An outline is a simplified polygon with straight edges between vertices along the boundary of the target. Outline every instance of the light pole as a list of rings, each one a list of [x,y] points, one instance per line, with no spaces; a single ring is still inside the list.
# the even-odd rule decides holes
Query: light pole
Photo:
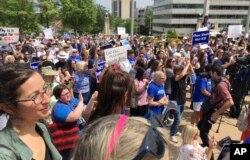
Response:
[[[132,12],[131,10],[132,15],[131,20],[131,40],[133,40],[134,32],[134,0],[132,0],[132,6],[131,4]]]
[[[250,12],[250,1],[249,3],[248,16],[247,17],[245,29],[245,36],[247,36],[249,32],[249,26]]]

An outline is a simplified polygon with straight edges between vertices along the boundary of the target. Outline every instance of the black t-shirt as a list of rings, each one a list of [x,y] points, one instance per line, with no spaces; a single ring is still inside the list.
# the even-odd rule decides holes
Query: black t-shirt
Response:
[[[180,105],[184,105],[186,101],[186,76],[183,77],[183,78],[177,81],[176,82],[174,77],[172,80],[171,87],[172,94],[171,92],[170,100],[177,101],[177,104]]]

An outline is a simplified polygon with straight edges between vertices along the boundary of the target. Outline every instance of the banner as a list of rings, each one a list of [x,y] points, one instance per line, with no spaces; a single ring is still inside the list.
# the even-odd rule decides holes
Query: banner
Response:
[[[242,30],[242,25],[229,25],[228,30],[228,38],[236,38],[241,36]]]
[[[99,77],[103,70],[105,65],[105,61],[101,62],[100,62],[97,64],[98,66],[95,72],[96,79],[99,80]]]
[[[0,45],[2,46],[6,46],[10,43],[15,43],[19,41],[19,28],[14,28],[0,27]]]
[[[43,30],[45,37],[45,39],[54,39],[53,35],[51,34],[53,33],[51,28],[49,28],[44,30]]]
[[[117,27],[117,33],[120,35],[126,34],[126,28],[124,27]]]
[[[106,63],[111,64],[120,63],[118,62],[126,61],[127,59],[127,48],[124,46],[120,46],[122,47],[113,48],[104,50],[105,57]]]
[[[195,31],[197,32],[193,32],[192,35],[192,43],[193,47],[195,45],[204,45],[209,43],[209,31]]]

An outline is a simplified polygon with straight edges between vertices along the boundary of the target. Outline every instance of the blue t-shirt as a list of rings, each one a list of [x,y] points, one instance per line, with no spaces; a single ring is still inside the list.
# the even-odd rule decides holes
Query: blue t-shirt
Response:
[[[203,77],[201,77],[199,76],[196,81],[194,90],[192,98],[193,102],[203,102],[207,97],[200,91],[203,89],[208,90],[206,91],[211,92],[211,79]]]
[[[70,113],[71,112],[75,109],[78,104],[79,100],[75,98],[71,98],[70,102],[67,104],[64,103],[60,101],[57,101],[57,102],[54,107],[52,111],[53,121],[54,122],[65,122],[67,118]]]
[[[148,96],[153,97],[153,101],[158,101],[162,98],[163,98],[165,94],[164,90],[164,86],[163,84],[159,85],[158,86],[155,82],[151,82],[149,85],[147,92],[148,92]],[[159,107],[153,106],[149,106],[149,109],[153,111],[156,114],[162,114],[162,112],[164,108],[163,104],[162,106],[157,106]]]
[[[85,71],[84,73],[80,74],[76,72],[72,75],[75,79],[74,85],[73,87],[73,91],[76,93],[81,93],[79,92],[86,93],[90,91],[89,75],[89,70]]]

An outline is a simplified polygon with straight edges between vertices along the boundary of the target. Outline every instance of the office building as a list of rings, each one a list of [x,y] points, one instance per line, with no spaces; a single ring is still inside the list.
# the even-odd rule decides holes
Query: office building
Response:
[[[205,1],[208,1],[207,12],[209,17],[209,21],[215,25],[215,28],[221,29],[226,28],[230,25],[234,25],[241,24],[247,17],[249,5],[249,0],[154,0],[154,4],[153,8],[154,12],[153,29],[152,29],[154,33],[166,33],[170,28],[174,28],[180,36],[188,36],[192,31],[196,30],[197,23],[198,19],[202,19],[203,10]]]
[[[127,19],[132,17],[132,0],[112,0],[112,15],[115,16],[121,17],[123,19]],[[134,8],[135,12],[133,13],[136,13],[136,0],[134,0]],[[136,15],[135,16],[136,18]]]

